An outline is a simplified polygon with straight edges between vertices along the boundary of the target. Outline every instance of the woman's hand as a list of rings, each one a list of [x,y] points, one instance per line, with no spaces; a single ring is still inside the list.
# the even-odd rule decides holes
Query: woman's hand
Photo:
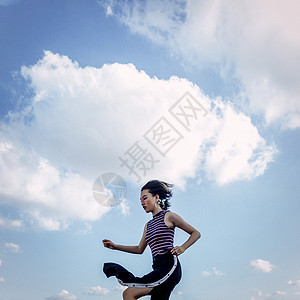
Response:
[[[102,240],[104,247],[106,247],[110,249],[116,249],[116,244],[111,241],[112,240],[105,239],[103,240]]]
[[[185,249],[183,246],[178,246],[174,247],[172,250],[171,248],[171,253],[174,255],[178,256],[183,253],[184,253]]]

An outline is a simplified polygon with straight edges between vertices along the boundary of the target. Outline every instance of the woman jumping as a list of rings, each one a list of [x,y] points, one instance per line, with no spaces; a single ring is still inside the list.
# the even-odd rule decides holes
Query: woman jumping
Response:
[[[107,239],[103,240],[104,247],[136,254],[142,254],[148,244],[152,252],[153,262],[153,271],[141,277],[137,277],[118,264],[112,263],[105,263],[103,269],[107,277],[116,276],[120,284],[128,287],[123,293],[123,300],[134,300],[146,295],[151,295],[151,300],[168,300],[173,289],[179,282],[181,278],[181,267],[177,256],[180,255],[189,247],[199,239],[201,235],[197,230],[182,219],[179,215],[167,210],[170,205],[169,200],[172,196],[172,190],[173,185],[157,180],[152,180],[145,184],[141,190],[141,204],[143,208],[147,213],[151,212],[153,217],[145,226],[143,235],[138,246],[130,246],[118,245]],[[173,247],[174,234],[175,226],[186,232],[190,235],[186,242],[180,246]]]

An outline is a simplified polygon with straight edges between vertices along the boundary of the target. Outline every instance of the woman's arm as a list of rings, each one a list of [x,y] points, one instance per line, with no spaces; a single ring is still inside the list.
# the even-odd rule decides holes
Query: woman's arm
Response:
[[[104,246],[110,249],[122,251],[130,253],[138,254],[142,254],[144,251],[147,245],[145,240],[146,232],[146,224],[145,226],[142,238],[141,239],[139,245],[135,246],[118,245],[107,239],[105,239],[102,241]]]
[[[180,246],[178,246],[174,247],[171,251],[172,254],[180,255],[181,254],[188,248],[198,240],[201,236],[200,232],[197,230],[192,226],[185,221],[178,215],[172,212],[168,212],[166,215],[166,220],[165,220],[167,224],[171,224],[173,227],[177,227],[190,234],[190,236],[186,242]]]

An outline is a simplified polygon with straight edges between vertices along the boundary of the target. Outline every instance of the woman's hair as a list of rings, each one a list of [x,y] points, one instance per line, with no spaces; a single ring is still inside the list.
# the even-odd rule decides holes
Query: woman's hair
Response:
[[[172,196],[172,192],[173,184],[172,184],[157,180],[152,180],[148,182],[141,188],[141,191],[148,189],[150,193],[154,196],[159,194],[159,202],[158,202],[162,209],[168,209],[170,206],[169,200]]]

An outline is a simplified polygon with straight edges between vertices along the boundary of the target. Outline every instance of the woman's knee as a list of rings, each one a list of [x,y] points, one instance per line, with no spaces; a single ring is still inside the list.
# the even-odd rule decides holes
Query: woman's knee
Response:
[[[134,300],[138,299],[143,296],[147,295],[153,289],[151,288],[140,288],[128,287],[123,293],[123,299],[126,300]]]
[[[133,296],[131,289],[132,290],[129,286],[127,289],[123,291],[123,299],[126,300],[131,300],[135,299]]]

